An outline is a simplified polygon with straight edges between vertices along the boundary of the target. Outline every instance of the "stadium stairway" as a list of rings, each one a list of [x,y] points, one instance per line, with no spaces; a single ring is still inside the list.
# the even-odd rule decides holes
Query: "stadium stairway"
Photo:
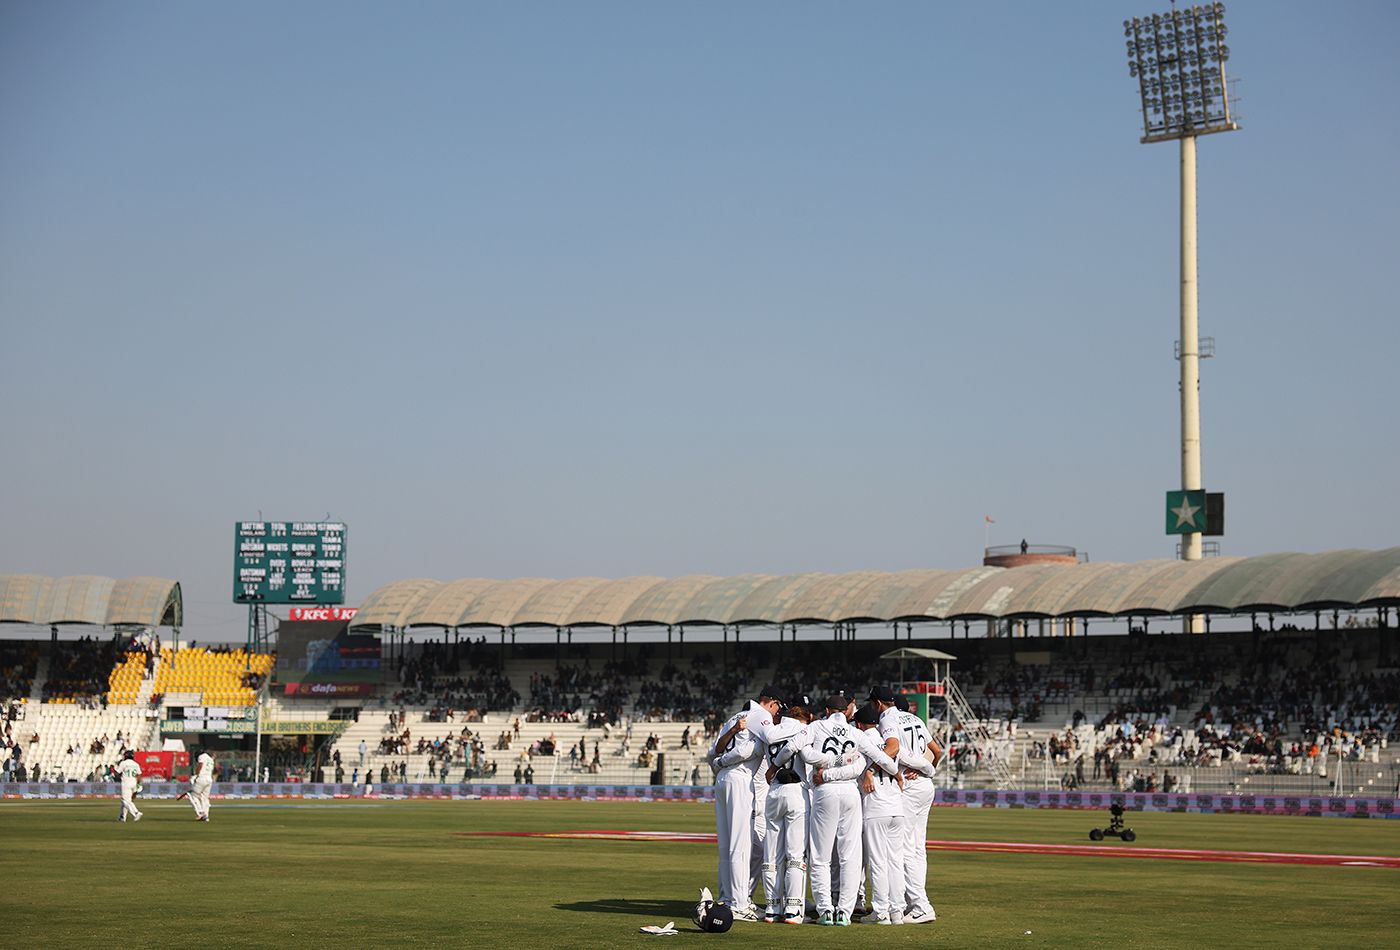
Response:
[[[165,661],[163,656],[157,655],[151,674],[145,677],[141,682],[136,695],[136,705],[144,707],[149,705],[156,681],[159,676],[162,665]]]
[[[48,652],[44,651],[35,664],[35,675],[31,685],[31,689],[26,703],[34,707],[42,701],[44,687],[47,683],[50,664]]]

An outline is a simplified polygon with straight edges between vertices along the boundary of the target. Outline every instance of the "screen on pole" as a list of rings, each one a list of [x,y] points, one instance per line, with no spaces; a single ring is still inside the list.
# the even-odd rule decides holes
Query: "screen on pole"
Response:
[[[340,697],[369,695],[382,680],[380,640],[374,636],[350,635],[347,620],[335,621],[283,621],[278,628],[277,658],[274,679],[288,696]]]
[[[346,525],[338,522],[259,522],[236,523],[234,603],[299,604],[340,604],[344,602],[344,577]]]

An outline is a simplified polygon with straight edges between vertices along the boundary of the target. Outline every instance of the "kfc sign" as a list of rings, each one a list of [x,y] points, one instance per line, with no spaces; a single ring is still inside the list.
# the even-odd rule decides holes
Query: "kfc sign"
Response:
[[[354,607],[340,607],[290,607],[290,615],[288,619],[292,621],[348,621],[354,617],[358,609]]]

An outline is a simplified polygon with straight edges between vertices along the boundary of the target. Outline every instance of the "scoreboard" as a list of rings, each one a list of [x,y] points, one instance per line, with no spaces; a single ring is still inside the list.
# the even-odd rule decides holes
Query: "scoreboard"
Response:
[[[340,604],[344,602],[344,577],[346,525],[339,522],[260,522],[236,523],[234,593],[234,603],[303,604]]]

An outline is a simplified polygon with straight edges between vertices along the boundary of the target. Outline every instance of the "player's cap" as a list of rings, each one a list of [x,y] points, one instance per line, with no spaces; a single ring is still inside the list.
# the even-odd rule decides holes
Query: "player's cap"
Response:
[[[836,693],[827,697],[824,703],[825,709],[829,711],[845,710],[850,704],[851,700],[843,693]]]
[[[898,701],[896,695],[888,686],[876,685],[870,692],[867,700],[893,704]]]
[[[785,694],[774,685],[768,684],[763,687],[759,692],[760,701],[765,698],[778,701],[781,704],[786,702]]]
[[[868,703],[858,708],[855,715],[854,720],[857,724],[864,725],[876,725],[879,721],[879,711],[872,703]]]
[[[813,710],[813,702],[809,695],[804,693],[798,693],[791,697],[788,704],[788,708],[799,707],[809,712]]]

